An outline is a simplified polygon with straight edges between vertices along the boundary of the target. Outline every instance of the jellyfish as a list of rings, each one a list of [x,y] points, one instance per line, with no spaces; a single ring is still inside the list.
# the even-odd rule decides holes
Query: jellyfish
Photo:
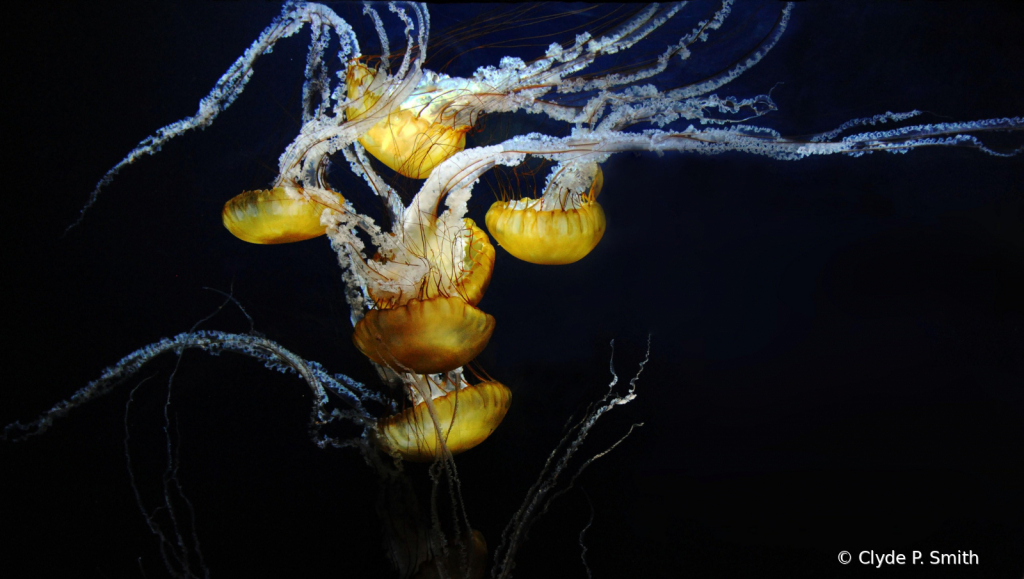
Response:
[[[495,319],[458,297],[438,297],[423,301],[414,299],[397,308],[370,310],[357,325],[353,335],[353,342],[365,355],[378,364],[411,371],[417,374],[443,373],[462,367],[474,359],[486,346],[495,328]]]
[[[490,287],[509,283],[510,263],[506,254],[532,264],[563,264],[572,273],[600,262],[604,278],[618,277],[627,260],[594,262],[608,246],[624,205],[640,205],[643,199],[708,195],[714,185],[658,190],[627,186],[619,162],[633,154],[663,154],[665,164],[696,157],[743,166],[753,159],[814,163],[826,155],[869,158],[939,147],[969,148],[972,153],[1012,154],[1019,116],[973,121],[937,121],[927,113],[868,113],[804,131],[775,123],[786,104],[774,91],[742,97],[724,95],[768,58],[799,8],[774,8],[736,60],[684,86],[660,80],[719,48],[740,9],[727,2],[708,9],[675,5],[638,7],[561,37],[525,58],[495,56],[475,74],[452,75],[430,70],[430,7],[410,4],[370,5],[363,14],[344,14],[313,4],[289,5],[217,83],[196,116],[166,128],[144,142],[99,182],[105,196],[72,232],[77,236],[118,199],[114,176],[146,155],[208,138],[230,115],[214,122],[230,105],[234,114],[260,98],[246,85],[260,82],[264,56],[307,25],[311,31],[299,125],[273,153],[283,150],[268,182],[224,186],[213,203],[204,195],[202,214],[211,214],[234,192],[245,191],[224,204],[220,223],[193,239],[184,234],[179,249],[257,264],[268,287],[277,275],[304,286],[307,261],[284,242],[327,236],[342,271],[342,286],[311,318],[337,317],[338,303],[348,304],[335,340],[289,335],[319,359],[349,347],[365,357],[345,361],[347,373],[369,368],[358,379],[333,375],[252,329],[246,334],[188,332],[149,347],[115,365],[88,392],[57,408],[38,427],[99,396],[158,356],[196,350],[240,355],[298,375],[307,383],[314,408],[308,424],[315,446],[346,448],[367,463],[382,487],[378,510],[392,559],[402,576],[475,575],[487,542],[496,577],[507,577],[531,525],[581,472],[567,466],[598,419],[635,399],[636,389],[610,393],[568,425],[566,436],[502,535],[468,520],[479,503],[462,502],[456,470],[509,446],[502,433],[533,385],[502,376],[501,356],[573,359],[573,343],[552,344],[546,337],[585,324],[563,317],[589,292],[610,303],[633,302],[647,311],[677,308],[685,285],[673,274],[689,250],[649,231],[645,251],[669,265],[630,276],[640,295],[608,296],[600,279],[564,296],[542,281],[512,297]],[[499,170],[519,171],[540,161],[551,168],[541,188],[516,188],[492,205],[484,184]],[[544,130],[515,132],[481,145],[473,140],[481,122],[497,123],[502,115],[544,119]],[[510,318],[539,311],[545,322],[530,324],[530,337],[509,348]],[[345,504],[373,503],[366,491],[345,492],[342,481],[324,492]],[[221,178],[234,172],[227,150],[196,156],[216,167]],[[155,251],[146,256],[147,271],[184,270]],[[346,516],[329,524],[376,536],[380,529]],[[173,220],[181,229],[198,225],[171,217],[173,208],[148,214],[153,224]],[[281,247],[259,248],[208,243],[219,236]],[[291,299],[267,299],[278,309],[295,313],[304,303],[290,293]],[[193,128],[210,126],[212,131],[170,144],[171,139]],[[421,181],[402,191],[388,171]],[[585,303],[588,317],[608,316],[608,307]],[[471,378],[485,363],[501,380]],[[500,355],[481,360],[492,340],[505,346]],[[179,359],[184,373],[194,362],[190,354]],[[582,468],[605,455],[594,449]],[[405,51],[392,53],[390,45],[404,40]],[[271,123],[246,121],[269,133]],[[364,22],[358,37],[351,23]],[[173,434],[178,422],[162,425]]]
[[[486,221],[489,230],[508,252],[518,258],[531,263],[557,265],[577,262],[591,252],[604,234],[606,219],[603,211],[596,199],[603,185],[603,175],[597,163],[592,163],[581,169],[572,164],[558,171],[540,199],[525,198],[495,202],[487,212]]]
[[[447,99],[423,95],[428,92],[445,93],[454,89],[435,87],[421,89],[412,95],[397,108],[360,136],[358,141],[368,152],[388,167],[402,175],[417,179],[426,178],[435,166],[453,154],[465,148],[465,135],[472,127],[470,119],[462,120],[443,109],[452,102]],[[348,119],[355,119],[366,113],[379,99],[374,81],[382,77],[370,71],[363,63],[352,63],[347,72],[348,95],[351,102],[346,112]]]
[[[318,237],[326,234],[326,227],[320,224],[324,206],[317,203],[312,203],[303,198],[300,192],[292,188],[278,187],[270,190],[258,190],[245,192],[231,199],[223,208],[222,217],[225,228],[241,240],[256,244],[267,244],[290,243]],[[335,207],[344,201],[338,196]]]
[[[511,391],[501,383],[494,381],[486,381],[475,385],[461,384],[459,388],[453,388],[443,396],[436,398],[423,397],[421,402],[399,414],[385,418],[378,422],[377,434],[380,447],[387,452],[396,454],[407,460],[418,462],[431,462],[437,459],[442,452],[442,441],[452,455],[458,454],[483,442],[497,427],[508,411],[511,399]]]

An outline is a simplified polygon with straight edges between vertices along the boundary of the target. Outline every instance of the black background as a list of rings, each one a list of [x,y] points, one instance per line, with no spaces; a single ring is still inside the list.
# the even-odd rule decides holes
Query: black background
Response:
[[[612,338],[620,377],[631,377],[652,334],[651,358],[634,403],[610,414],[583,448],[588,457],[616,440],[636,421],[646,425],[589,470],[534,528],[515,569],[518,577],[585,577],[578,539],[594,508],[586,555],[595,576],[1021,577],[1024,572],[1024,197],[1022,157],[1002,160],[964,147],[910,153],[783,162],[743,155],[621,155],[604,164],[608,233],[592,255],[572,266],[548,267],[520,263],[499,248],[492,286],[480,307],[498,318],[497,332],[479,362],[514,391],[513,407],[502,426],[483,446],[457,458],[470,520],[494,546],[573,410],[604,393]],[[188,329],[223,300],[203,287],[232,288],[264,333],[302,356],[376,385],[370,364],[353,349],[339,268],[325,240],[271,247],[242,244],[222,229],[219,211],[227,198],[273,180],[278,156],[298,130],[300,88],[308,34],[305,30],[259,61],[247,91],[209,129],[182,137],[122,172],[76,230],[61,238],[98,178],[147,134],[195,111],[197,102],[279,11],[274,4],[181,2],[108,7],[84,3],[22,7],[5,30],[4,337],[0,422],[32,418],[138,347]],[[373,475],[354,452],[317,450],[306,437],[309,394],[302,383],[239,357],[189,353],[174,382],[182,485],[195,506],[198,534],[212,576],[392,577],[382,552]],[[1013,4],[878,3],[855,6],[797,5],[787,34],[763,62],[717,93],[745,98],[770,91],[780,110],[755,121],[788,134],[824,132],[847,120],[890,111],[924,110],[920,123],[1024,114],[1024,16]],[[126,386],[24,443],[0,445],[4,489],[0,512],[5,577],[160,577],[166,574],[131,493],[123,446]],[[617,8],[557,4],[537,9],[556,18],[474,39],[456,32],[452,49],[429,63],[461,76],[508,53],[530,58]],[[160,413],[173,356],[146,368],[130,421],[137,482],[149,506],[156,504],[163,454]],[[698,80],[740,58],[767,32],[780,6],[744,6],[685,63],[667,71],[662,87]],[[881,569],[836,561],[840,550],[909,553],[913,550],[978,553],[979,567]],[[540,118],[489,117],[470,145],[545,126]],[[656,53],[714,8],[692,5],[638,54]],[[431,7],[435,43],[456,23],[486,11],[477,5]],[[337,6],[370,53],[376,50],[372,28],[357,6]],[[246,332],[245,317],[229,307],[203,327]],[[368,194],[340,170],[333,176],[352,201],[370,203]],[[494,194],[480,184],[469,212],[479,223]],[[395,18],[380,8],[394,34]]]

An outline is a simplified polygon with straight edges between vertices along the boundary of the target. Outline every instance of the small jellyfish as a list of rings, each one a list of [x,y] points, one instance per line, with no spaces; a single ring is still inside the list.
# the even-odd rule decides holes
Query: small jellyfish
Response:
[[[305,198],[302,189],[291,187],[276,187],[268,190],[257,190],[244,192],[227,201],[222,211],[223,225],[236,237],[247,242],[257,244],[280,244],[301,241],[321,236],[326,233],[326,226],[321,224],[321,216],[326,206],[319,202]],[[339,195],[333,194],[339,206],[345,200]]]
[[[443,455],[438,435],[444,440],[444,446],[454,455],[470,449],[480,444],[498,427],[508,410],[511,402],[511,391],[498,381],[486,381],[472,386],[460,379],[460,388],[453,388],[450,381],[445,381],[444,386],[452,387],[451,391],[430,400],[424,400],[396,415],[380,419],[377,426],[377,442],[382,450],[411,462],[432,462]],[[425,377],[420,377],[419,382],[430,381]],[[433,391],[437,388],[430,383]]]
[[[554,173],[540,199],[523,198],[495,202],[485,216],[487,228],[500,245],[517,258],[535,264],[558,265],[576,262],[590,253],[601,239],[606,227],[606,218],[603,210],[596,200],[603,186],[603,174],[597,162],[583,165],[568,163]]]

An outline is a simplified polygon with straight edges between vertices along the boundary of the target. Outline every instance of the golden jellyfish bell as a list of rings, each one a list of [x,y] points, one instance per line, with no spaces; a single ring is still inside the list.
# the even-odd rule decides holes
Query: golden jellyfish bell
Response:
[[[472,127],[467,125],[457,126],[451,122],[442,121],[443,106],[419,104],[424,94],[420,93],[401,105],[359,137],[358,141],[368,152],[391,169],[407,177],[424,180],[437,165],[465,148],[465,135]],[[346,78],[349,98],[353,102],[346,111],[349,119],[357,119],[378,101],[381,95],[374,83],[376,75],[362,63],[356,62],[349,66]],[[439,91],[436,99],[444,99],[444,91]]]
[[[524,261],[537,264],[556,265],[573,263],[583,258],[598,244],[606,228],[606,218],[603,210],[596,200],[603,185],[603,173],[598,166],[588,194],[580,197],[569,206],[547,210],[541,210],[543,199],[523,199],[495,202],[485,215],[485,222],[489,231],[496,241],[512,255]]]
[[[412,241],[403,247],[401,252],[392,250],[385,256],[378,253],[367,264],[377,277],[385,280],[401,282],[395,287],[382,287],[375,284],[368,285],[367,290],[377,307],[388,308],[412,298],[424,300],[439,297],[459,296],[472,306],[480,302],[489,286],[494,266],[495,250],[487,235],[472,219],[463,218],[459,227],[442,228],[435,222],[434,227],[422,229],[423,235],[405,238]]]
[[[377,441],[384,451],[412,462],[430,462],[441,456],[441,449],[437,435],[439,430],[447,447],[452,454],[458,454],[479,445],[498,427],[508,410],[511,400],[511,391],[500,382],[488,381],[454,390],[432,400],[438,422],[436,428],[426,402],[421,402],[397,415],[380,419],[377,426]]]
[[[451,282],[455,293],[463,298],[471,305],[476,305],[483,297],[489,285],[493,271],[495,256],[495,251],[486,233],[476,225],[472,219],[466,218],[462,220],[466,228],[458,234],[464,248],[464,257],[459,264],[445,264],[425,281],[420,296],[426,299],[442,296],[443,283],[438,283],[439,272],[445,269],[452,269]],[[451,250],[437,252],[440,256],[448,258],[451,254]]]
[[[494,317],[469,304],[462,297],[438,297],[425,300],[412,299],[404,305],[388,309],[371,310],[356,324],[352,339],[357,348],[375,363],[400,371],[408,371],[420,374],[442,373],[461,367],[476,357],[488,343],[496,325]]]
[[[222,220],[225,227],[236,237],[247,242],[257,244],[278,244],[296,242],[317,237],[325,234],[327,228],[319,223],[325,206],[317,202],[301,198],[301,189],[282,187],[277,187],[269,190],[257,190],[241,193],[227,202],[222,211]],[[344,201],[340,195],[335,194],[339,204]]]
[[[495,256],[495,251],[486,233],[481,229],[470,219],[463,219],[467,229],[466,255],[463,273],[457,282],[460,295],[466,299],[468,303],[475,305],[481,300],[489,285],[493,271]]]

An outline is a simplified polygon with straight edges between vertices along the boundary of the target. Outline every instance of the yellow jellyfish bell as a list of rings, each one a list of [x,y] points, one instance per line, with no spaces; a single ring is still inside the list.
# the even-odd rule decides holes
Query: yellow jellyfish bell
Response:
[[[485,215],[485,222],[489,231],[500,245],[517,258],[534,264],[557,265],[573,263],[585,257],[599,242],[606,228],[606,218],[603,210],[596,200],[603,185],[603,174],[598,166],[589,193],[562,207],[549,210],[542,210],[543,199],[523,199],[495,202]]]
[[[442,373],[461,367],[476,357],[488,343],[496,325],[494,317],[469,304],[461,297],[438,297],[426,300],[412,299],[407,304],[393,308],[370,310],[356,325],[352,339],[358,349],[375,363],[397,370],[425,374]]]
[[[368,285],[367,290],[375,305],[356,325],[352,339],[357,348],[376,363],[400,371],[427,374],[445,372],[463,366],[477,356],[488,343],[495,326],[495,319],[474,306],[482,299],[489,284],[494,264],[495,251],[485,232],[470,219],[461,219],[457,227],[446,226],[438,220],[424,227],[419,235],[407,235],[404,242],[386,253],[366,262],[368,276],[381,282]]]
[[[464,218],[465,230],[459,233],[464,249],[464,258],[460,264],[446,264],[442,267],[433,269],[421,285],[420,298],[429,299],[443,295],[444,281],[442,272],[452,270],[450,285],[454,287],[454,291],[471,305],[478,305],[489,285],[494,268],[495,251],[486,233],[476,225],[472,219]],[[451,251],[445,251],[445,247],[435,253],[443,258],[450,259]]]
[[[288,187],[276,187],[269,190],[257,190],[241,193],[227,202],[222,211],[222,220],[225,227],[236,237],[247,242],[257,244],[278,244],[296,242],[317,237],[325,234],[327,228],[319,223],[325,206],[317,202],[302,198],[301,189]],[[339,204],[344,201],[340,195],[334,194]]]
[[[408,103],[404,103],[363,134],[358,140],[368,152],[391,169],[407,177],[424,180],[437,165],[465,148],[465,134],[472,127],[467,125],[458,126],[442,120],[444,107],[419,105],[422,98],[412,98]],[[362,63],[356,62],[349,66],[346,78],[349,98],[353,103],[347,109],[348,120],[356,119],[374,105],[380,97],[373,84],[376,75]]]
[[[459,280],[460,295],[466,299],[468,303],[475,305],[481,300],[489,285],[494,265],[495,251],[486,233],[481,229],[470,219],[464,219],[467,229],[467,246],[464,273]]]
[[[456,289],[463,298],[472,305],[479,303],[490,284],[490,276],[495,272],[495,246],[491,244],[486,233],[477,226],[473,220],[468,217],[462,220],[466,225],[466,232],[462,235],[466,236],[466,257],[461,268],[461,274],[456,280]],[[432,285],[428,291],[437,291],[437,286]]]
[[[426,402],[421,402],[397,415],[380,419],[377,426],[377,440],[381,448],[390,454],[397,454],[405,460],[416,462],[428,462],[440,457],[441,449],[437,435],[439,430],[447,447],[452,454],[458,454],[479,445],[498,427],[508,410],[511,400],[511,391],[500,382],[488,381],[454,390],[432,400],[438,422],[436,429]]]

